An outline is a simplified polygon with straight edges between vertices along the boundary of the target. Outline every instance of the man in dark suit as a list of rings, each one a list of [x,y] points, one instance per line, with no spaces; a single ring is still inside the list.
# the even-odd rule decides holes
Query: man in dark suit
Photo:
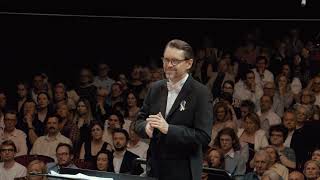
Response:
[[[119,173],[124,173],[136,175],[140,175],[143,171],[143,168],[139,165],[138,165],[133,161],[137,158],[139,158],[139,156],[129,151],[127,151],[127,145],[129,141],[129,135],[127,131],[123,129],[117,128],[112,132],[113,138],[113,143],[115,151],[114,150],[113,157],[113,161],[112,163],[114,168],[114,172]]]
[[[207,146],[211,139],[211,132],[213,121],[212,98],[208,88],[192,78],[188,73],[192,66],[194,57],[192,47],[186,42],[179,40],[172,40],[166,46],[162,60],[165,74],[167,79],[154,82],[151,86],[138,116],[135,127],[135,131],[143,138],[151,138],[148,153],[147,174],[160,180],[175,180],[179,179],[188,180],[200,180],[202,171],[202,149]]]

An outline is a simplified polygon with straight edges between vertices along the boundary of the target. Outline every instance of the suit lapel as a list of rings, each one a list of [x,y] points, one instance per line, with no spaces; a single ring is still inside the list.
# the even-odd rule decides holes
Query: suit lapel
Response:
[[[164,117],[165,115],[167,102],[168,90],[166,85],[167,81],[163,81],[166,82],[161,86],[160,93],[160,97],[159,102],[160,100],[160,111]]]
[[[179,94],[175,100],[175,101],[166,118],[167,121],[170,120],[170,116],[179,108],[181,101],[185,100],[188,96],[188,95],[191,91],[191,87],[193,79],[192,78],[190,74],[189,76],[182,88]]]

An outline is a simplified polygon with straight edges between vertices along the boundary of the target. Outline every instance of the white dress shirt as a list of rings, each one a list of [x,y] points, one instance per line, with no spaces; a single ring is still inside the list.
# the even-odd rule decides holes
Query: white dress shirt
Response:
[[[5,169],[4,167],[4,163],[0,163],[0,179],[3,180],[13,180],[15,178],[21,177],[25,177],[27,174],[27,169],[19,163],[15,162],[13,166],[9,169]]]
[[[176,83],[172,85],[174,86],[178,86],[179,90],[178,91],[174,90],[168,90],[167,103],[166,109],[166,113],[165,116],[167,116],[171,109],[173,104],[174,104],[174,103],[182,88],[184,84],[188,78],[189,74],[186,74],[184,78],[183,78],[179,81]]]

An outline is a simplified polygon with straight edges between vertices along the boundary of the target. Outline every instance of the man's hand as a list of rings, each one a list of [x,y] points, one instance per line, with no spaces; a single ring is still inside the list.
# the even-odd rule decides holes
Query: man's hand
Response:
[[[163,117],[160,111],[157,115],[151,115],[145,120],[147,120],[149,124],[150,122],[151,127],[159,129],[159,131],[163,133],[163,134],[167,134],[169,125],[168,124],[164,118]]]

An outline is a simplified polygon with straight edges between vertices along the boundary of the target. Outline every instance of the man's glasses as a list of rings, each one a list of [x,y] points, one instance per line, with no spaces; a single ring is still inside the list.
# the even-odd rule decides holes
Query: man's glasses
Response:
[[[179,59],[170,59],[162,57],[163,58],[161,58],[164,64],[169,64],[170,63],[174,66],[175,66],[189,59],[177,60]]]
[[[8,149],[0,149],[1,152],[14,152],[14,149],[12,148]]]

